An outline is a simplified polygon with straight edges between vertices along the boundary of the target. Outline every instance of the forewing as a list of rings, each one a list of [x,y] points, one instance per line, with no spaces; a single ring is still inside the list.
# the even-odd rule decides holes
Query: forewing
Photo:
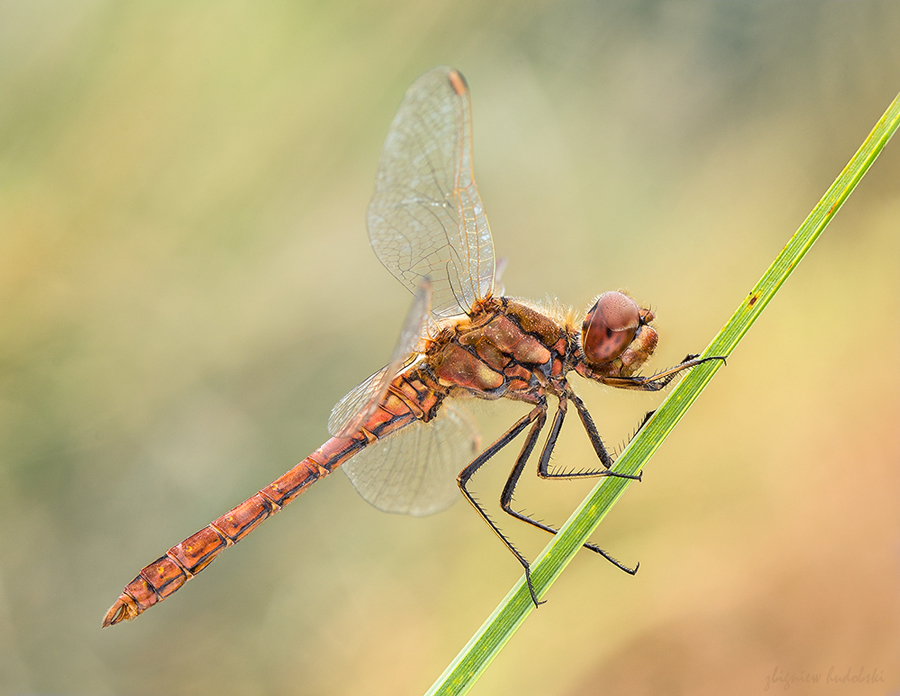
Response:
[[[371,244],[380,260],[402,284],[414,291],[424,277],[429,277],[434,286],[432,312],[440,318],[466,313],[477,299],[491,296],[494,277],[494,254],[491,233],[473,175],[471,114],[468,88],[461,73],[440,66],[419,77],[407,91],[389,130],[379,162],[374,196],[369,206],[367,221]]]
[[[329,417],[327,426],[330,435],[337,437],[346,437],[355,433],[369,418],[381,402],[392,380],[406,363],[414,358],[413,354],[420,339],[424,334],[428,319],[432,294],[432,283],[427,279],[423,279],[416,290],[415,298],[406,316],[396,345],[390,363],[358,385],[341,399],[334,407]]]
[[[477,456],[480,439],[477,429],[471,417],[463,408],[445,405],[436,418],[429,422],[416,421],[393,435],[368,447],[357,454],[342,467],[356,489],[365,500],[382,511],[422,516],[439,512],[450,506],[460,495],[456,480],[459,472]]]

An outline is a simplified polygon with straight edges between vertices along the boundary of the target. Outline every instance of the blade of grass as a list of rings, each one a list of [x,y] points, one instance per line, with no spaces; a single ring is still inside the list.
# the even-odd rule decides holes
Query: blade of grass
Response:
[[[703,356],[728,356],[800,261],[859,182],[900,124],[900,94],[890,105],[860,148],[727,323],[704,351]],[[457,696],[466,693],[534,608],[523,577],[514,587],[425,695]],[[532,581],[538,597],[543,595],[631,483],[628,479],[607,477],[602,479],[532,565]],[[631,475],[638,473],[681,418],[721,365],[718,360],[697,366],[676,386],[662,405],[617,460],[614,471]]]

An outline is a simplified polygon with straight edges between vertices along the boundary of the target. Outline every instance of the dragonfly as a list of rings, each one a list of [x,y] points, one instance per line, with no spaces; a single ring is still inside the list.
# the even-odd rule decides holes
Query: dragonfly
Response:
[[[341,466],[363,498],[383,511],[422,516],[442,511],[463,495],[522,566],[534,605],[540,603],[531,582],[530,565],[469,489],[474,473],[524,432],[524,439],[499,499],[502,512],[554,535],[558,530],[513,508],[515,488],[549,420],[549,430],[538,457],[537,472],[542,479],[614,476],[611,457],[587,408],[566,378],[571,373],[615,388],[653,392],[663,389],[680,373],[707,360],[691,354],[674,367],[645,378],[637,373],[658,346],[653,313],[622,291],[608,291],[595,298],[582,318],[494,293],[497,275],[492,234],[473,174],[471,95],[461,72],[441,66],[424,73],[408,89],[391,124],[378,164],[375,191],[366,215],[371,246],[384,266],[415,296],[389,364],[356,387],[336,404],[328,420],[329,440],[278,479],[148,564],[124,589],[103,620],[104,628],[134,618],[176,592],[227,548],[235,544],[318,481]],[[549,462],[570,405],[575,409],[600,464],[587,471],[557,471]],[[473,398],[491,401],[503,398],[524,403],[530,410],[483,450],[477,428],[461,402]],[[584,546],[633,573],[593,543]]]

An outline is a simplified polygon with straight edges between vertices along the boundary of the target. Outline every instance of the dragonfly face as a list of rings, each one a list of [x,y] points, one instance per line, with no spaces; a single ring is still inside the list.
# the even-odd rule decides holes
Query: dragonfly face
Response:
[[[621,292],[611,291],[602,294],[588,311],[582,325],[581,346],[585,367],[595,374],[622,377],[632,376],[651,356],[657,344],[659,334],[649,324],[655,317],[650,309],[643,309],[630,297]]]

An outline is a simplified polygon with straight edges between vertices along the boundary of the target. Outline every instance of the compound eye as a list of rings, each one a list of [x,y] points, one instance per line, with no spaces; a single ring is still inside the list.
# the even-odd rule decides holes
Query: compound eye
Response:
[[[583,323],[582,347],[587,361],[592,364],[605,363],[616,359],[631,343],[640,324],[640,309],[634,300],[620,292],[611,291],[603,294],[588,312]]]

